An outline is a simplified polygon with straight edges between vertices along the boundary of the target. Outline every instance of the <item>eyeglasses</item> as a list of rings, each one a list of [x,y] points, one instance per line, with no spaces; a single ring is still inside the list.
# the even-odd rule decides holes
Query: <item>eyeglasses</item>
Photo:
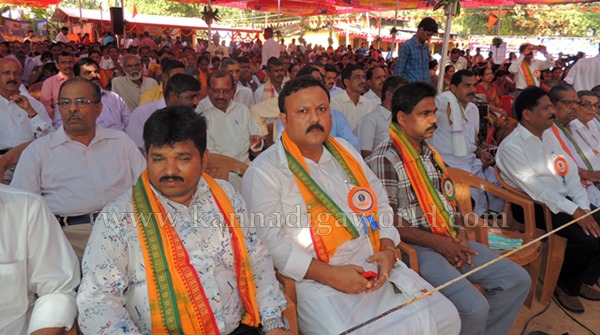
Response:
[[[590,102],[580,102],[579,105],[584,108],[589,109],[593,108],[597,110],[600,109],[600,103],[593,104]]]
[[[61,108],[68,108],[73,102],[78,108],[82,107],[86,107],[92,104],[96,104],[100,102],[98,101],[92,101],[86,98],[77,98],[73,100],[69,99],[59,99],[57,102],[58,107]]]
[[[561,99],[557,101],[567,106],[571,106],[575,104],[579,104],[580,102],[576,100],[565,99]]]

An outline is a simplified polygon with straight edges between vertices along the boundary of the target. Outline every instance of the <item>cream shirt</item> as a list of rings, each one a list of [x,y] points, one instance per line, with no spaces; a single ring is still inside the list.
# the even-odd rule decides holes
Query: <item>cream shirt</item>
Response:
[[[250,135],[256,135],[263,136],[263,133],[251,114],[247,107],[234,101],[230,102],[226,112],[224,112],[214,106],[208,96],[201,101],[196,110],[206,118],[208,131],[207,142],[207,149],[211,152],[225,155],[236,159],[245,163],[249,163]]]
[[[96,126],[96,135],[90,144],[86,146],[70,139],[62,127],[51,134],[33,142],[25,149],[20,158],[11,185],[37,194],[41,194],[54,214],[62,216],[75,216],[99,211],[108,203],[130,189],[146,166],[144,158],[131,140],[121,131],[103,128]]]
[[[353,131],[356,135],[358,132],[358,127],[362,118],[369,113],[375,110],[376,104],[364,96],[360,96],[358,103],[355,105],[348,95],[346,91],[336,95],[331,98],[331,108],[340,111],[345,116]]]

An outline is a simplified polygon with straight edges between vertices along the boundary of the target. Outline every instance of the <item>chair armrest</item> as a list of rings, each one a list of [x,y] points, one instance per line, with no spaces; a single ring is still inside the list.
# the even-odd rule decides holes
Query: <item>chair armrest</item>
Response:
[[[402,255],[403,253],[408,255],[409,261],[409,267],[414,271],[418,273],[419,271],[418,259],[417,255],[416,250],[404,242],[400,242],[398,246],[397,247],[401,253],[398,254]]]

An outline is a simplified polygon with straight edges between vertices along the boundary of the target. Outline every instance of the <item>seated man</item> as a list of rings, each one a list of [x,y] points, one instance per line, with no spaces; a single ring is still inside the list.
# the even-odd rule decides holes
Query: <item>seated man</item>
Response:
[[[73,326],[77,311],[75,300],[76,289],[80,281],[79,264],[74,253],[51,212],[41,197],[0,184],[0,243],[2,251],[0,258],[0,295],[2,299],[0,306],[0,334],[62,334]]]
[[[385,186],[391,206],[395,213],[395,224],[404,241],[410,243],[417,251],[420,275],[433,285],[439,286],[499,256],[484,245],[468,240],[461,215],[445,189],[447,185],[454,187],[451,180],[447,178],[445,165],[441,157],[424,139],[432,137],[437,123],[434,88],[425,83],[411,83],[398,89],[393,95],[392,108],[392,120],[389,130],[390,138],[384,141],[366,161]],[[504,259],[440,291],[456,306],[461,318],[461,334],[507,334],[528,293],[531,281],[526,271],[508,259]],[[468,280],[482,285],[488,291],[482,295]]]
[[[389,138],[389,127],[392,116],[391,114],[392,98],[395,91],[408,82],[403,78],[398,76],[391,76],[384,80],[381,92],[382,100],[377,106],[374,111],[364,116],[358,128],[358,134],[360,145],[360,151],[363,158],[367,158],[380,143]]]
[[[499,146],[497,160],[502,176],[506,182],[528,194],[532,198],[545,204],[552,213],[552,224],[555,229],[585,215],[593,208],[581,183],[575,163],[563,149],[550,129],[555,118],[554,108],[548,95],[542,88],[531,87],[522,91],[515,101],[515,114],[520,124]],[[572,312],[583,313],[585,309],[578,296],[591,300],[600,300],[600,291],[592,286],[598,281],[600,273],[600,225],[600,213],[595,213],[556,233],[568,240],[562,267],[555,293],[561,305]],[[545,223],[538,219],[538,227],[545,227]],[[536,218],[543,219],[543,213],[536,213]]]
[[[385,191],[380,182],[362,160],[359,153],[343,140],[330,137],[331,119],[328,89],[319,81],[307,75],[287,82],[279,96],[280,117],[285,127],[281,140],[252,162],[243,179],[243,195],[251,213],[267,213],[268,224],[258,225],[257,232],[268,248],[278,270],[296,281],[298,304],[299,329],[304,334],[337,334],[421,294],[432,287],[401,262],[397,263],[395,248],[401,239],[391,222],[393,216]],[[361,329],[354,334],[457,334],[461,325],[455,307],[437,291],[431,296],[410,305]],[[366,279],[369,274],[377,278]]]
[[[16,169],[11,185],[43,196],[53,213],[58,217],[65,233],[77,255],[81,258],[92,228],[92,223],[98,212],[112,199],[130,189],[145,166],[144,158],[131,140],[121,131],[100,127],[95,123],[102,110],[100,87],[79,76],[65,81],[59,90],[57,108],[63,120],[62,127],[50,134],[32,142],[22,154]]]
[[[437,108],[436,114],[439,121],[436,125],[437,129],[428,141],[440,154],[446,164],[472,173],[491,182],[497,183],[492,166],[495,164],[494,157],[478,144],[477,140],[480,124],[479,111],[475,104],[471,102],[475,97],[477,78],[473,72],[468,70],[459,70],[452,76],[450,90],[437,95],[435,99]],[[471,189],[471,195],[475,202],[473,211],[480,216],[488,210],[503,212],[504,201],[494,196],[477,189]]]
[[[230,334],[258,334],[256,328],[262,319],[263,330],[267,335],[288,334],[281,313],[286,304],[274,275],[273,264],[264,246],[252,228],[244,228],[246,209],[242,199],[227,182],[215,180],[203,173],[207,166],[206,125],[205,120],[186,107],[179,106],[165,108],[155,112],[144,125],[144,142],[148,160],[147,167],[132,189],[105,207],[94,228],[82,265],[84,275],[77,299],[80,326],[83,332],[91,334],[141,333]]]
[[[252,117],[248,107],[233,100],[235,89],[233,76],[222,70],[218,70],[209,74],[208,83],[208,96],[201,101],[196,111],[206,117],[208,125],[208,138],[207,147],[210,152],[225,155],[246,163],[250,163],[249,151],[256,153],[263,149],[263,133]]]

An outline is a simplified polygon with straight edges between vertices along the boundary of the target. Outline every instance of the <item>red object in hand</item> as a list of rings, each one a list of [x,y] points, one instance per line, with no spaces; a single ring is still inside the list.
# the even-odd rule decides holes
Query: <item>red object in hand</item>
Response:
[[[362,277],[368,280],[375,279],[377,277],[377,273],[376,273],[372,271],[368,271],[361,274]]]

